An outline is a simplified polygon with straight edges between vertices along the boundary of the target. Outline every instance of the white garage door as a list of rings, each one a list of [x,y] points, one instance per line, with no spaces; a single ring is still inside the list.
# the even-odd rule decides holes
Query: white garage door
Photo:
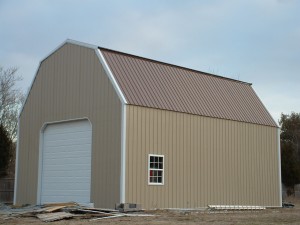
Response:
[[[90,203],[91,175],[91,150],[92,130],[89,121],[85,120],[53,124],[47,126],[44,131],[42,155],[41,191],[41,203],[66,202],[73,201],[81,203]]]

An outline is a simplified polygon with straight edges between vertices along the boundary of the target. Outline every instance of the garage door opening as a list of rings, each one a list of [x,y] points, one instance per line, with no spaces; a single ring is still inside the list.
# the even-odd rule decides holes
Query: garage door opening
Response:
[[[50,124],[46,126],[42,135],[42,141],[40,161],[40,203],[42,204],[46,203],[67,202],[73,201],[80,203],[90,203],[91,177],[91,154],[92,132],[91,123],[87,120],[78,120],[76,121]]]

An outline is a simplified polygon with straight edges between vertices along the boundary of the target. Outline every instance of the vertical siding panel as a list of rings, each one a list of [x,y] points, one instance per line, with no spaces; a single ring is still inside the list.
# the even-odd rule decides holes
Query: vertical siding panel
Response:
[[[162,155],[164,152],[165,157],[165,161],[164,163],[165,167],[168,161],[168,151],[167,147],[166,126],[166,111],[162,110],[161,112],[160,110],[161,118],[161,153]],[[164,209],[168,204],[167,205],[167,200],[165,196],[167,196],[167,194],[166,189],[168,189],[169,184],[164,179],[164,184],[166,188],[161,188],[163,187],[159,188],[161,189],[160,201],[161,199],[161,205]],[[165,173],[166,169],[164,167],[164,176],[166,175]]]
[[[262,156],[260,152],[260,149],[258,149],[259,143],[259,137],[260,135],[258,130],[256,133],[254,129],[255,143],[256,159],[256,163],[257,169],[256,173],[260,172],[261,171],[260,160],[260,156]],[[261,176],[257,176],[256,178],[255,176],[256,181],[257,189],[258,190],[261,190],[261,186],[262,182]],[[257,194],[256,199],[258,199],[258,205],[261,205],[262,200],[262,196],[261,191],[258,191]]]
[[[270,137],[269,133],[269,129],[270,128],[266,127],[266,141],[267,139],[266,146],[266,154],[271,156],[270,148],[271,146],[272,137]],[[268,162],[268,166],[267,170],[271,171],[270,176],[268,176],[268,185],[269,187],[272,182],[274,171],[275,168],[272,168],[272,159],[271,159],[266,162]],[[271,199],[273,200],[269,201],[269,204],[272,205],[274,200],[273,195],[273,193],[274,187],[270,187],[272,188],[266,193],[268,194],[267,199]]]
[[[230,129],[230,138],[229,149],[230,147],[229,154],[229,155],[230,173],[232,177],[232,179],[230,183],[230,200],[231,198],[230,204],[236,204],[235,197],[236,194],[235,194],[237,190],[236,189],[236,179],[235,168],[235,164],[234,164],[236,160],[235,158],[236,156],[235,152],[235,148],[233,140],[232,140],[235,134],[234,125],[234,123],[229,123]]]
[[[172,125],[173,141],[174,139],[173,145],[172,166],[173,168],[172,173],[174,181],[173,182],[173,190],[172,188],[173,194],[173,204],[176,208],[179,204],[179,197],[178,188],[174,188],[178,186],[179,186],[179,181],[178,176],[179,178],[178,163],[179,158],[178,149],[179,148],[178,145],[179,142],[178,137],[178,118],[177,120],[178,115],[176,114],[172,114]]]
[[[274,152],[275,151],[277,150],[276,142],[277,136],[275,131],[273,130],[269,128],[268,127],[269,131],[268,135],[269,133],[268,139],[270,140],[269,143],[270,144],[269,153],[273,159],[269,162],[271,162],[272,180],[270,181],[270,185],[272,185],[272,199],[271,205],[273,205],[280,204],[276,201],[277,195],[276,197],[276,193],[280,191],[278,190],[277,189],[278,186],[272,184],[273,180],[277,181],[276,180],[277,174],[278,169],[276,168],[277,158],[273,153],[272,155],[272,148]]]
[[[208,131],[209,133],[208,126],[208,120],[205,119],[205,118],[201,118],[203,119],[203,129],[204,135],[203,142],[204,140],[203,149],[203,156],[204,174],[204,187],[205,199],[205,203],[203,204],[207,205],[208,204],[209,194],[209,188],[208,190],[209,184],[209,171],[210,171],[208,167],[209,156],[208,145],[209,138]]]
[[[190,198],[191,203],[191,207],[193,208],[197,207],[198,195],[197,181],[198,179],[196,173],[197,175],[197,139],[196,137],[197,133],[195,124],[197,123],[197,119],[196,116],[192,116],[190,119],[189,124],[190,122],[190,136],[191,154],[190,159],[191,163],[190,168],[191,173],[190,177],[191,183],[191,190],[190,188],[191,196],[191,200]]]
[[[168,152],[167,167],[165,167],[167,171],[167,174],[165,170],[165,174],[167,175],[168,188],[169,187],[166,191],[167,195],[169,198],[167,202],[167,207],[175,204],[174,203],[172,196],[173,196],[174,189],[173,187],[174,179],[171,179],[175,176],[173,175],[174,167],[173,161],[174,151],[174,145],[173,147],[174,141],[174,133],[172,129],[173,119],[173,114],[167,111],[166,110],[167,132],[167,146]]]
[[[168,179],[171,180],[171,175],[172,177],[172,206],[177,207],[177,203],[178,199],[177,194],[177,187],[176,189],[178,179],[177,168],[177,157],[178,159],[177,146],[178,141],[177,134],[177,129],[176,124],[177,126],[177,119],[176,121],[177,114],[173,113],[169,113],[171,114],[171,122],[170,126],[172,131],[171,130],[172,136],[172,142],[171,146],[172,146],[172,168],[171,166],[172,169],[169,174],[170,178]]]
[[[145,151],[148,153],[152,152],[150,140],[151,140],[151,128],[150,130],[151,124],[150,111],[148,110],[145,111],[146,117],[146,128],[145,126],[146,132],[146,138],[147,142],[146,143],[146,147]],[[150,186],[148,184],[148,179],[147,182],[147,202],[145,203],[150,209],[152,206],[152,199]],[[147,159],[147,162],[146,166],[148,169],[148,155],[146,155]],[[148,170],[147,172],[147,178],[148,176]]]
[[[209,147],[208,149],[210,157],[209,158],[209,180],[209,187],[210,185],[209,191],[210,195],[209,196],[209,204],[215,204],[214,199],[215,201],[215,181],[214,183],[215,177],[215,159],[214,154],[215,156],[214,141],[214,134],[215,136],[214,129],[214,120],[210,119],[209,120]]]
[[[145,194],[145,188],[142,187],[142,183],[144,183],[147,181],[146,174],[147,176],[147,171],[145,167],[147,167],[147,164],[146,157],[147,159],[146,152],[144,152],[145,147],[144,145],[145,139],[144,128],[145,126],[143,121],[144,115],[144,109],[143,109],[139,111],[139,118],[138,122],[140,139],[139,144],[139,151],[138,149],[139,154],[138,161],[140,170],[138,171],[139,173],[138,181],[139,180],[142,182],[137,184],[137,188],[139,189],[139,193],[137,201],[137,203],[139,203],[143,201],[143,197]]]
[[[138,162],[137,164],[138,159],[137,157],[139,149],[138,148],[138,110],[135,108],[133,108],[133,126],[133,134],[135,141],[134,140],[132,149],[134,150],[131,155],[131,173],[130,173],[133,179],[132,180],[132,196],[133,202],[136,202],[137,199],[136,198],[138,193],[137,192],[137,172],[140,168],[138,166]],[[135,169],[136,168],[138,169]]]
[[[179,121],[180,129],[179,127],[180,132],[179,136],[180,142],[179,146],[180,158],[180,163],[178,166],[179,173],[180,175],[179,180],[180,178],[180,205],[186,207],[184,196],[184,183],[186,178],[184,173],[185,171],[185,167],[184,162],[186,155],[185,157],[184,150],[185,149],[184,142],[184,118],[183,114],[180,114],[179,117],[180,123]],[[180,166],[181,164],[182,166],[182,167]]]
[[[187,201],[187,207],[190,208],[192,207],[192,195],[191,188],[192,184],[191,177],[191,166],[192,168],[191,161],[191,151],[192,153],[191,144],[191,127],[190,120],[192,116],[188,116],[190,117],[186,117],[186,121],[185,124],[186,130],[185,132],[187,136],[186,137],[184,147],[185,145],[185,152],[187,152],[186,157],[186,167],[187,169],[186,174],[187,180],[185,184],[190,184],[188,185],[184,185],[186,186],[186,190],[185,190],[187,193],[186,197]]]
[[[193,176],[192,175],[192,179],[195,179],[196,191],[197,195],[196,202],[196,206],[194,207],[200,207],[201,197],[201,192],[202,192],[201,188],[201,184],[200,182],[202,178],[202,172],[201,167],[202,169],[201,154],[201,138],[200,134],[201,122],[200,117],[196,117],[196,122],[194,125],[194,132],[195,130],[194,137],[195,141],[196,139],[195,154],[195,165],[199,165],[194,167],[197,168],[194,170],[195,172]]]
[[[206,196],[205,189],[205,177],[204,152],[204,128],[203,117],[199,117],[198,124],[198,137],[200,142],[199,145],[199,152],[200,150],[199,158],[200,166],[199,173],[201,174],[199,179],[198,181],[200,188],[198,191],[200,192],[200,198],[198,204],[198,206],[202,206],[201,205],[206,203],[205,196]]]
[[[219,131],[218,148],[219,166],[219,180],[220,182],[218,190],[220,193],[220,198],[219,202],[220,204],[224,204],[225,203],[224,198],[224,194],[226,191],[226,189],[224,181],[225,174],[224,173],[224,161],[225,155],[223,141],[224,137],[223,124],[224,121],[220,121],[218,129]]]

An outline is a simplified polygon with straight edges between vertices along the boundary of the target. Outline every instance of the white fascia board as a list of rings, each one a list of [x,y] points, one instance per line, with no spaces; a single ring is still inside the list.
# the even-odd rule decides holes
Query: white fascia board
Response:
[[[97,47],[96,53],[108,76],[116,91],[120,99],[123,104],[127,104],[127,103],[126,99],[119,86],[115,78],[106,61],[100,49],[98,48]]]
[[[282,185],[281,168],[281,154],[280,137],[280,128],[277,128],[277,144],[278,150],[277,148],[278,154],[278,173],[279,179],[278,177],[279,181],[279,192],[280,206],[282,206]]]

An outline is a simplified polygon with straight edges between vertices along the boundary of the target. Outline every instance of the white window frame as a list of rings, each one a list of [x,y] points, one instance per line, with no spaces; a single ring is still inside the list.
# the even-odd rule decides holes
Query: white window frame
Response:
[[[148,172],[147,170],[148,174],[148,185],[164,185],[164,176],[165,160],[164,155],[150,154],[148,156]],[[158,157],[162,157],[163,159],[163,169],[150,168],[150,158],[151,156]],[[162,182],[160,183],[151,183],[150,180],[150,170],[162,171]]]

